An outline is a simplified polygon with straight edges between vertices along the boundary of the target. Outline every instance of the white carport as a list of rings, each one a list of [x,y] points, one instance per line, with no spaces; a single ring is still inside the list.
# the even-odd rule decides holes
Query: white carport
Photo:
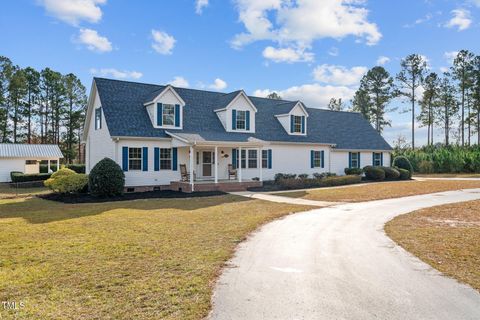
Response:
[[[47,161],[49,170],[50,173],[50,166],[52,162],[56,162],[57,166],[56,167],[58,171],[59,164],[59,160],[64,157],[58,145],[40,144],[0,144],[0,182],[11,182],[10,175],[11,171],[16,171],[30,174],[39,173],[41,161]]]

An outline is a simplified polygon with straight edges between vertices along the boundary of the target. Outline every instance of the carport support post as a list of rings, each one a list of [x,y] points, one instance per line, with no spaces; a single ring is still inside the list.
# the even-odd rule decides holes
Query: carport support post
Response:
[[[51,165],[50,160],[47,160],[48,165],[47,168],[47,173],[50,173],[51,169]]]
[[[239,162],[238,171],[238,176],[239,182],[242,182],[242,147],[239,147],[239,154],[237,158],[238,158],[238,164]]]
[[[261,148],[258,148],[257,151],[257,162],[259,170],[259,181],[263,181],[263,172],[262,167],[263,159],[262,155],[263,156],[262,152],[263,152]]]
[[[218,182],[218,146],[215,146],[214,153],[214,168],[215,180],[215,184],[219,183]]]
[[[56,171],[60,170],[59,169],[60,163],[59,164],[60,159],[57,159],[57,164]]]
[[[194,189],[194,179],[193,164],[194,150],[193,146],[190,146],[190,150],[189,165],[189,175],[191,187],[191,190],[193,193]]]

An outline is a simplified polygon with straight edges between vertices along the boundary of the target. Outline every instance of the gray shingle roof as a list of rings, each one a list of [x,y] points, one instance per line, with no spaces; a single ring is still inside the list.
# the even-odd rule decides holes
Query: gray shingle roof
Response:
[[[256,114],[256,130],[254,134],[226,132],[214,110],[224,107],[235,97],[238,91],[229,94],[215,92],[173,87],[185,103],[182,130],[167,130],[173,133],[194,134],[208,141],[247,141],[251,137],[266,141],[335,144],[338,149],[379,150],[391,150],[390,146],[359,113],[333,111],[306,107],[309,114],[306,136],[293,136],[288,134],[274,115],[287,113],[295,106],[296,102],[255,97],[249,97],[258,110]],[[143,103],[154,98],[163,90],[165,86],[99,78],[95,78],[96,84],[107,123],[111,136],[157,137],[168,137],[164,130],[153,127]]]
[[[36,160],[42,158],[63,158],[63,155],[58,145],[38,144],[0,144],[0,158],[34,158],[31,160]]]

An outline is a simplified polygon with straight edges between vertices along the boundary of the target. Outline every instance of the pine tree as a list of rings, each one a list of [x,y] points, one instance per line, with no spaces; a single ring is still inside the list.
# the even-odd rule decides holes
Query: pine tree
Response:
[[[37,112],[35,109],[35,107],[39,98],[40,86],[40,73],[31,67],[28,67],[24,69],[27,85],[27,91],[26,106],[24,112],[24,116],[26,117],[27,127],[27,142],[28,144],[32,143],[32,122]]]
[[[0,136],[0,142],[4,143],[8,142],[10,133],[9,126],[9,116],[10,112],[8,94],[9,83],[13,73],[13,66],[11,60],[4,56],[0,56]]]
[[[23,108],[25,105],[23,98],[24,98],[27,92],[27,81],[23,70],[15,66],[12,76],[10,80],[8,89],[9,95],[10,104],[13,108],[12,112],[11,117],[13,124],[13,142],[16,143],[20,141],[21,136],[19,133],[19,126],[23,121]]]
[[[344,105],[341,98],[337,99],[335,98],[331,98],[329,103],[327,107],[329,110],[336,111],[340,111],[344,110]]]
[[[362,114],[362,115],[367,121],[371,123],[372,121],[372,112],[373,108],[372,103],[370,97],[366,91],[361,85],[360,87],[355,93],[354,97],[352,101],[352,111],[358,112]]]
[[[438,75],[432,72],[425,78],[424,83],[424,90],[422,98],[420,102],[421,111],[417,119],[421,122],[423,126],[427,126],[427,145],[433,145],[433,140],[434,136],[433,132],[436,115],[436,111],[438,91],[439,82]]]
[[[448,73],[444,73],[443,77],[439,80],[438,97],[438,105],[442,111],[438,113],[437,122],[443,127],[445,135],[445,145],[449,145],[450,141],[449,141],[452,124],[455,116],[458,112],[458,104],[456,98],[456,92],[455,87],[452,83],[451,79],[451,75]]]
[[[75,146],[77,137],[74,133],[82,127],[83,114],[86,106],[86,91],[81,82],[74,74],[70,73],[63,77],[67,107],[65,121],[67,131],[64,138],[65,146],[64,153],[68,162],[71,163],[76,156]]]

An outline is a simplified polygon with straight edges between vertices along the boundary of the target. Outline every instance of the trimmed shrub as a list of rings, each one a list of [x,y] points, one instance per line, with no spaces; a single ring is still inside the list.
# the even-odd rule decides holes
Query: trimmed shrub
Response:
[[[309,174],[300,174],[299,173],[298,178],[303,180],[308,178]]]
[[[423,173],[433,173],[434,171],[434,166],[432,161],[422,160],[418,165],[418,172]]]
[[[344,171],[346,175],[361,175],[363,172],[364,171],[360,168],[345,168]]]
[[[85,164],[67,164],[65,167],[74,171],[77,173],[86,173],[86,168]]]
[[[396,180],[400,178],[400,173],[396,168],[388,167],[380,167],[385,173],[385,179],[390,180]]]
[[[410,162],[407,157],[403,156],[397,156],[393,161],[393,166],[396,167],[408,170],[412,175],[413,173],[413,168]]]
[[[30,174],[25,174],[21,172],[18,172],[14,171],[10,173],[10,175],[12,182],[19,183],[25,182],[44,181],[50,178],[51,174],[50,173]]]
[[[399,179],[402,180],[409,180],[411,179],[411,175],[410,171],[406,170],[407,169],[398,168],[397,170],[399,171],[400,175]]]
[[[333,177],[337,175],[334,173],[328,172],[324,172],[322,173],[313,173],[313,177],[316,179],[322,179],[330,177]]]
[[[91,171],[89,177],[89,188],[92,195],[97,196],[112,196],[119,195],[123,194],[124,190],[125,182],[125,177],[124,173],[121,168],[116,162],[109,158],[104,158],[95,165]]]
[[[63,168],[53,174],[49,179],[44,182],[44,185],[53,191],[59,193],[76,193],[86,191],[88,184],[88,176],[84,174],[77,174],[72,170],[65,168]]]
[[[292,179],[280,179],[277,183],[281,188],[286,189],[298,189],[318,187],[325,187],[345,185],[357,183],[361,182],[361,177],[356,175],[352,175],[348,176],[334,176],[326,177],[319,179],[320,178]]]
[[[363,170],[365,173],[366,178],[369,180],[379,181],[383,181],[385,178],[385,172],[381,167],[367,166],[363,168]]]

